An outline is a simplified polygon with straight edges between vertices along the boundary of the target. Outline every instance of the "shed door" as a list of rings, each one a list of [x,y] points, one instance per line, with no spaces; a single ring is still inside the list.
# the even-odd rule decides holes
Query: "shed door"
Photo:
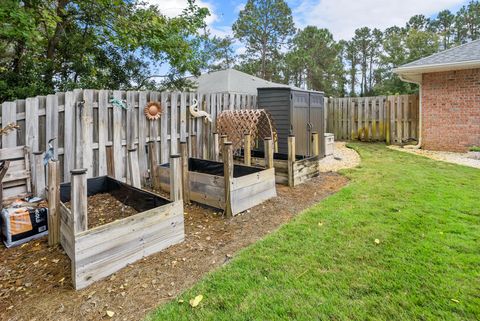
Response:
[[[324,127],[324,98],[323,94],[312,93],[310,96],[310,112],[309,119],[311,126],[311,131],[316,131],[319,135],[319,153],[322,158],[325,154],[325,150]]]
[[[292,113],[291,111],[292,118],[293,134],[295,135],[296,155],[308,155],[310,139],[309,138],[310,134],[309,121],[310,116],[309,105],[309,92],[299,92],[293,91],[292,94]]]

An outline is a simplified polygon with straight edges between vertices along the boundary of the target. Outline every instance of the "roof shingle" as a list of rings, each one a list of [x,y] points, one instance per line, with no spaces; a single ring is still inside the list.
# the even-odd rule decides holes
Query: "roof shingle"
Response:
[[[438,65],[456,63],[470,61],[480,61],[480,39],[468,43],[455,47],[454,47],[432,55],[400,66],[400,68],[409,67],[419,67],[433,65]]]

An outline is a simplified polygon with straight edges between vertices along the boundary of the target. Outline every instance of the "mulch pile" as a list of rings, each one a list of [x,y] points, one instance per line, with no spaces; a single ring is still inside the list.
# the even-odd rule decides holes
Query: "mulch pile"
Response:
[[[88,214],[88,218],[87,223],[89,229],[99,226],[121,219],[134,215],[138,213],[135,209],[129,206],[124,204],[108,193],[101,193],[88,197],[87,210]],[[70,209],[70,202],[64,204]]]
[[[74,291],[71,285],[70,270],[70,261],[60,247],[48,248],[46,237],[9,250],[0,245],[0,320],[96,320],[103,319],[126,320],[141,320],[150,311],[160,304],[172,299],[181,292],[190,287],[210,271],[219,267],[231,260],[236,252],[272,232],[304,209],[334,193],[348,183],[345,177],[332,173],[326,173],[321,176],[294,188],[277,185],[278,197],[261,204],[242,214],[230,219],[224,218],[219,210],[194,204],[185,206],[185,241],[130,265],[104,280],[97,282],[82,291]],[[118,208],[110,214],[106,214],[110,207],[100,199],[98,207],[103,206],[102,212],[97,217],[99,223],[101,217],[105,222],[120,218]],[[114,311],[113,318],[108,317],[106,311]],[[89,212],[89,223],[95,221]],[[129,213],[127,208],[120,214]]]

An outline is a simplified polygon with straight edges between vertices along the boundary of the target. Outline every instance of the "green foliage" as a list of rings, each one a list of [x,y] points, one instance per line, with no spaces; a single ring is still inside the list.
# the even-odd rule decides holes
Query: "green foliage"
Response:
[[[480,146],[473,146],[469,148],[469,151],[476,152],[480,152]]]
[[[233,67],[236,61],[236,58],[233,47],[234,38],[227,36],[222,38],[217,36],[215,36],[206,40],[205,53],[206,51],[207,71],[214,71],[227,69]]]
[[[250,59],[254,58],[260,60],[260,70],[254,74],[268,80],[273,80],[277,63],[281,60],[280,50],[286,45],[288,40],[295,32],[291,10],[284,0],[248,0],[244,9],[240,11],[239,16],[232,27],[235,37],[239,39],[246,47],[246,55]]]
[[[237,254],[229,264],[210,274],[192,288],[179,296],[184,303],[173,301],[161,307],[150,315],[146,320],[404,320],[478,320],[480,315],[480,301],[477,278],[480,274],[480,209],[478,199],[480,170],[431,160],[423,157],[391,150],[380,144],[353,144],[363,158],[360,167],[343,172],[351,179],[348,186],[300,215],[277,231]],[[193,309],[187,302],[200,293],[205,297],[200,305]]]
[[[180,16],[173,18],[166,18],[156,6],[146,6],[138,1],[122,0],[103,0],[93,1],[69,0],[23,1],[5,0],[0,3],[0,101],[20,98],[80,87],[122,89],[130,88],[146,76],[153,65],[158,67],[166,63],[172,67],[171,73],[183,74],[187,72],[198,74],[203,62],[198,54],[201,47],[198,32],[204,25],[204,19],[209,13],[207,9],[198,7],[193,0],[189,1],[189,5]]]
[[[307,26],[304,30],[299,30],[292,40],[292,47],[285,57],[287,69],[285,73],[288,83],[292,83],[296,86],[309,88],[315,90],[325,91],[326,95],[333,96],[340,96],[344,94],[343,64],[340,58],[342,47],[334,41],[333,36],[327,29],[322,29],[312,26]]]

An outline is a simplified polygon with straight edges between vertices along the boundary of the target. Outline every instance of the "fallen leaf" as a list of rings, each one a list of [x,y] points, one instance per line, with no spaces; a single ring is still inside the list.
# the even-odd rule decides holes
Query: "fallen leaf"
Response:
[[[456,299],[451,298],[453,299],[450,300],[456,303],[460,303],[460,301]]]
[[[323,226],[323,222],[319,222],[318,225],[319,226]]]
[[[53,264],[54,263],[57,263],[61,260],[57,259],[52,259]]]
[[[179,303],[184,303],[184,300],[183,299],[179,299],[178,302]]]
[[[191,299],[189,303],[190,303],[191,307],[195,308],[196,307],[197,307],[202,300],[203,299],[203,295],[198,295],[193,299]]]
[[[379,239],[375,239],[374,241],[376,244],[380,244],[380,240]]]
[[[113,311],[107,310],[106,313],[108,317],[112,318],[115,314],[115,312]]]
[[[58,281],[60,282],[58,283],[63,283],[65,279],[65,277],[64,277]]]

